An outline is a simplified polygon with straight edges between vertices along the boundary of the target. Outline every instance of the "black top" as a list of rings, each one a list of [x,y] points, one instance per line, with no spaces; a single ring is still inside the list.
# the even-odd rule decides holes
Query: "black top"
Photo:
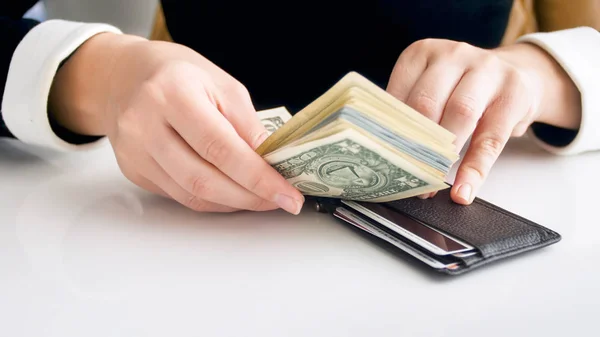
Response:
[[[480,47],[491,48],[498,46],[505,32],[513,0],[377,0],[357,1],[323,0],[283,1],[270,0],[236,1],[162,0],[167,24],[174,41],[191,47],[218,65],[247,86],[258,110],[283,105],[295,113],[325,91],[346,73],[352,70],[357,71],[381,86],[385,87],[397,58],[406,47],[415,41],[426,38],[443,38],[467,42]]]
[[[242,1],[162,0],[168,28],[175,41],[186,45],[201,53],[238,79],[249,89],[257,110],[283,105],[295,113],[325,91],[347,72],[354,70],[384,87],[399,55],[412,42],[425,38],[444,38],[467,42],[477,46],[488,48],[498,46],[505,31],[513,0],[379,0],[357,1],[325,0],[282,1],[268,0]],[[0,1],[0,92],[3,92],[11,57],[18,43],[37,22],[21,19],[25,12],[35,4],[36,0]],[[13,136],[0,122],[0,136]],[[65,138],[67,131],[56,129]],[[76,142],[70,135],[69,141]]]

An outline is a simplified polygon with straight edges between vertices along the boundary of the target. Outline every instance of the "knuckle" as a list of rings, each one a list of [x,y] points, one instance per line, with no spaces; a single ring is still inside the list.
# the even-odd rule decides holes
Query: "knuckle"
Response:
[[[157,67],[150,77],[143,83],[142,88],[144,92],[151,96],[160,93],[164,93],[164,90],[169,87],[172,82],[176,81],[179,74],[178,67],[176,64],[170,63],[162,64]]]
[[[412,47],[412,49],[409,47],[402,52],[395,63],[392,73],[392,78],[404,76],[408,71],[409,67],[414,61],[415,55],[417,55],[417,51],[415,47]]]
[[[203,86],[205,75],[198,67],[190,63],[183,61],[169,61],[158,66],[150,77],[144,83],[143,88],[146,96],[151,98],[153,102],[159,102],[166,105],[174,99],[179,99],[191,90],[198,91],[205,89],[198,86]]]
[[[415,45],[417,45],[425,47],[425,46],[429,47],[441,41],[435,38],[425,38],[415,42]]]
[[[264,189],[265,184],[265,180],[266,178],[264,174],[258,174],[251,179],[247,187],[249,191],[254,192]]]
[[[435,97],[424,91],[421,91],[415,95],[412,104],[413,108],[422,114],[427,116],[432,117],[438,107],[438,103]]]
[[[218,167],[222,165],[226,162],[229,152],[225,143],[217,138],[207,139],[204,145],[204,149],[202,153],[202,157],[213,164]]]
[[[158,76],[149,79],[144,82],[140,87],[140,91],[141,99],[150,101],[154,104],[158,104],[161,106],[166,106],[168,101],[166,97],[167,93],[166,90],[169,86],[166,82],[165,76]]]
[[[413,42],[405,49],[403,53],[401,53],[400,58],[409,59],[414,56],[414,55],[427,50],[431,48],[436,42],[436,40],[432,38],[426,38],[424,39],[418,40]]]
[[[457,98],[450,101],[448,108],[450,112],[459,117],[463,119],[472,120],[479,118],[479,112],[477,108],[476,100],[472,97],[468,96],[462,96]]]
[[[149,119],[142,115],[142,110],[133,108],[126,111],[116,119],[116,128],[113,143],[113,150],[121,152],[123,156],[128,155],[138,155],[142,152],[148,151],[151,148],[166,146],[165,142],[158,142],[152,131],[152,124]]]
[[[451,48],[451,52],[454,54],[461,54],[472,51],[474,47],[471,45],[465,42],[459,41],[461,42],[455,42]]]
[[[196,175],[198,176],[193,176],[190,180],[189,187],[192,194],[192,196],[196,197],[206,195],[210,195],[210,180],[208,177],[201,175]]]
[[[469,172],[476,176],[479,181],[483,181],[485,180],[487,175],[486,170],[479,166],[474,164],[474,163],[467,162],[462,165],[461,170],[464,172]]]
[[[430,39],[428,38],[424,39],[423,39],[412,42],[406,49],[407,52],[410,52],[414,50],[418,50],[422,48],[428,44],[429,42],[430,44]]]
[[[157,83],[161,83],[170,82],[174,80],[188,77],[192,68],[196,67],[185,61],[174,60],[170,60],[170,61],[162,63],[158,66],[153,74],[150,78],[152,82],[156,81]]]
[[[503,92],[499,96],[497,103],[503,106],[508,111],[517,111],[521,114],[527,113],[526,119],[532,112],[531,107],[534,101],[535,92],[531,90],[532,88],[532,84],[527,74],[519,69],[509,68],[506,73]],[[523,110],[528,108],[528,111]]]
[[[184,202],[184,206],[185,206],[195,211],[202,212],[207,211],[207,204],[203,200],[199,198],[194,195],[191,195],[187,196]]]
[[[259,198],[255,198],[256,200],[252,202],[249,208],[249,210],[254,211],[263,211],[261,210],[267,209],[267,201],[263,199]]]
[[[266,138],[262,139],[261,138],[267,131],[267,129],[261,125],[251,128],[245,132],[246,138],[244,139],[248,139],[249,143],[250,146],[254,148],[259,146],[260,144],[266,140]],[[267,133],[265,137],[269,137]]]
[[[240,82],[238,80],[232,79],[232,80],[227,82],[223,89],[223,93],[228,96],[238,97],[241,98],[246,99],[250,97],[250,95],[248,89]]]
[[[506,79],[508,86],[514,90],[522,90],[525,86],[526,88],[527,84],[528,80],[526,75],[524,72],[513,67],[510,67],[507,71],[506,75]]]
[[[134,107],[127,107],[118,117],[116,123],[116,127],[117,133],[121,135],[124,134],[128,134],[134,132],[139,128],[140,124],[138,121],[140,121],[141,116],[141,110]]]
[[[495,158],[499,156],[504,146],[505,141],[502,137],[495,133],[492,133],[482,138],[479,144],[478,148],[481,155],[487,157]]]
[[[478,63],[481,68],[493,69],[498,68],[498,67],[501,63],[500,59],[497,56],[490,52],[486,52],[480,59]]]

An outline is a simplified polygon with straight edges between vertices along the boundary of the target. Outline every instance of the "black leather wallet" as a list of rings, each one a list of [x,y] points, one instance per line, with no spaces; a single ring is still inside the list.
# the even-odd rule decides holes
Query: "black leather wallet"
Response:
[[[454,203],[450,197],[450,189],[439,191],[434,198],[423,200],[415,197],[381,204],[388,209],[408,217],[470,245],[474,248],[474,255],[462,257],[451,256],[451,260],[457,265],[453,269],[441,268],[436,270],[451,275],[458,275],[495,261],[550,245],[560,241],[561,237],[558,233],[479,198],[475,198],[474,202],[467,206]],[[349,208],[338,199],[324,198],[313,198],[318,211],[333,214],[340,208],[353,213],[357,214],[356,210]],[[403,236],[380,225],[380,229],[396,239],[423,253],[432,254]],[[336,217],[344,223],[349,224],[349,221]]]

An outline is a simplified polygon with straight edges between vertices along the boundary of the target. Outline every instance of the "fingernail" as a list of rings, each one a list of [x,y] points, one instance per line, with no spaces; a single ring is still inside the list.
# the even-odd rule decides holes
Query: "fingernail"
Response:
[[[254,147],[254,149],[257,149],[269,136],[268,132],[266,131],[260,135],[255,142]]]
[[[458,197],[462,199],[467,202],[469,202],[471,198],[472,188],[470,184],[461,184],[463,185],[459,186],[457,193]]]
[[[428,194],[423,194],[421,195],[416,196],[418,197],[418,198],[423,200],[428,198]]]
[[[278,194],[275,199],[275,201],[278,206],[286,211],[295,215],[299,214],[302,208],[302,206],[303,202],[295,199],[289,196],[282,194]]]

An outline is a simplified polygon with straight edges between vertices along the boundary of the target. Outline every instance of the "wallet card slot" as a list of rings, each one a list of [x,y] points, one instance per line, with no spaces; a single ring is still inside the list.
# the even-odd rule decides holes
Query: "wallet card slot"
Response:
[[[423,200],[415,197],[381,204],[393,210],[447,234],[476,248],[477,254],[465,257],[453,257],[454,261],[461,262],[454,268],[438,268],[437,271],[452,275],[459,275],[496,261],[553,244],[561,240],[561,236],[556,232],[476,197],[474,202],[468,206],[456,204],[450,199],[449,189],[439,191],[434,198]],[[339,199],[331,198],[310,197],[306,200],[314,200],[316,211],[332,214],[342,203]],[[415,245],[407,240],[403,240],[409,245]]]
[[[334,216],[342,221],[362,230],[364,232],[390,244],[419,260],[436,269],[450,269],[454,270],[459,268],[463,260],[452,256],[437,256],[423,249],[411,241],[385,227],[363,215],[350,209],[343,207],[337,207]]]
[[[431,227],[426,224],[384,205],[373,203],[359,203],[352,201],[347,201],[343,200],[342,204],[353,209],[375,221],[379,224],[410,240],[437,255],[469,254],[473,252],[473,247],[459,240]]]
[[[449,189],[439,191],[435,198],[427,199],[411,198],[385,203],[389,207],[459,239],[478,249],[481,254],[480,258],[488,259],[494,256],[502,255],[529,247],[541,246],[560,240],[560,236],[554,232],[533,222],[476,197],[472,204],[467,206],[457,204],[452,201],[449,194]],[[467,264],[478,262],[473,258],[464,258]]]

